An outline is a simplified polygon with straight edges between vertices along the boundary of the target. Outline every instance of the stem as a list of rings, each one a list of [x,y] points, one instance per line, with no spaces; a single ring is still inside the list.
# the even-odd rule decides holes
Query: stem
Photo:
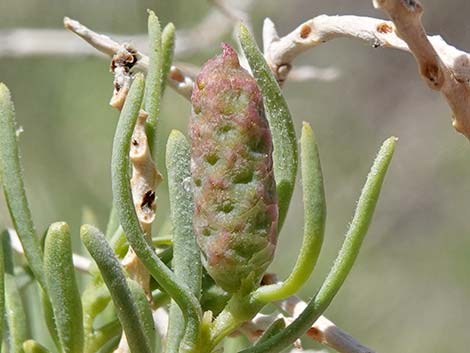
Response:
[[[260,287],[253,295],[255,299],[265,302],[269,302],[281,300],[295,294],[308,279],[313,271],[319,255],[323,241],[326,215],[326,205],[321,167],[318,150],[313,132],[309,124],[305,123],[303,125],[301,139],[301,168],[303,184],[304,206],[304,233],[303,242],[299,256],[292,272],[284,283]]]
[[[236,329],[244,322],[252,319],[265,305],[265,303],[259,301],[253,300],[252,296],[242,296],[238,293],[233,295],[222,312],[217,317],[210,326],[210,337],[207,350],[205,352],[209,352],[225,337],[231,333]]]
[[[143,76],[138,73],[132,85],[121,113],[113,144],[112,169],[112,184],[114,204],[118,212],[121,224],[129,243],[154,278],[161,286],[179,305],[184,315],[188,326],[193,328],[192,332],[198,332],[201,313],[199,302],[187,287],[176,278],[174,274],[160,259],[146,240],[140,227],[134,207],[130,190],[128,171],[130,142],[133,130],[139,111],[143,93]],[[197,337],[193,336],[193,342],[197,342]]]
[[[392,137],[384,142],[372,166],[363,189],[356,208],[355,214],[347,232],[345,240],[332,268],[317,293],[304,310],[285,330],[257,346],[240,352],[241,353],[275,353],[280,352],[291,344],[305,333],[329,305],[351,270],[358,255],[360,247],[371,221],[385,175],[394,152],[396,138]]]
[[[286,216],[294,188],[296,179],[298,162],[297,142],[293,122],[285,99],[277,82],[258,47],[254,39],[245,26],[241,23],[240,28],[240,42],[253,74],[262,92],[267,117],[272,135],[273,147],[273,163],[274,175],[276,182],[279,210],[278,232],[280,232]]]
[[[201,256],[194,232],[192,220],[194,204],[191,190],[186,189],[191,186],[186,184],[191,180],[190,161],[190,148],[185,136],[180,132],[173,129],[168,139],[166,153],[166,160],[168,173],[169,193],[171,212],[171,218],[173,226],[173,269],[176,276],[179,280],[185,283],[195,296],[199,297],[201,289],[202,271]],[[173,301],[170,308],[166,353],[177,353],[184,333],[184,327],[183,314]],[[187,345],[186,338],[194,336],[192,332],[187,332],[183,345]]]

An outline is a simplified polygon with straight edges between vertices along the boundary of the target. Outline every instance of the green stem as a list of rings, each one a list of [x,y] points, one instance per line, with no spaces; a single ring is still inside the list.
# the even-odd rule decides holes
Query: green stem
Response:
[[[102,233],[94,227],[89,225],[84,225],[81,229],[80,234],[83,242],[100,269],[103,279],[111,295],[113,301],[120,321],[126,336],[131,353],[152,353],[149,339],[146,335],[142,323],[142,319],[137,305],[129,288],[124,274],[118,259],[117,259]]]
[[[8,88],[2,83],[0,83],[0,178],[2,181],[5,196],[13,223],[23,247],[27,261],[34,275],[42,288],[45,288],[45,283],[43,269],[42,253],[39,241],[37,237],[27,199],[24,186],[22,170],[20,162],[19,151],[16,130],[14,108]]]
[[[292,272],[284,283],[260,287],[253,295],[258,300],[265,302],[269,302],[281,300],[295,294],[308,279],[313,271],[319,255],[323,241],[326,215],[326,205],[321,167],[318,151],[313,131],[308,123],[303,124],[301,139],[301,169],[303,185],[304,209],[304,233],[303,242],[299,256]]]
[[[217,317],[210,326],[210,330],[209,341],[206,345],[206,350],[203,352],[211,352],[214,347],[225,337],[231,333],[236,329],[244,322],[252,319],[265,305],[265,303],[254,300],[251,295],[243,296],[237,293],[233,295],[222,312]]]
[[[68,224],[61,222],[52,224],[47,232],[44,253],[44,267],[46,283],[50,297],[56,325],[62,349],[64,352],[77,353],[83,353],[84,339],[82,309],[80,295],[75,277],[75,270],[73,265],[72,256],[71,239]]]
[[[239,353],[275,353],[280,352],[291,344],[305,333],[324,311],[334,298],[350,272],[358,255],[360,247],[371,221],[384,179],[394,151],[396,138],[391,137],[384,142],[374,162],[370,171],[358,202],[354,216],[347,233],[344,242],[332,268],[317,293],[304,310],[286,329],[263,343],[249,349],[245,350]]]
[[[293,121],[285,99],[277,82],[258,47],[254,39],[245,26],[241,23],[239,36],[241,45],[251,69],[264,98],[264,106],[272,135],[273,145],[273,166],[277,192],[279,209],[279,213],[278,232],[280,232],[286,216],[295,185],[298,163],[297,143]]]
[[[160,285],[176,302],[181,308],[188,326],[194,328],[189,331],[197,332],[200,323],[201,311],[199,302],[189,289],[175,277],[174,273],[163,263],[146,240],[141,228],[135,211],[131,193],[128,173],[130,141],[141,103],[144,83],[142,75],[138,74],[132,85],[121,113],[113,144],[112,171],[112,184],[114,204],[118,212],[121,224],[129,243],[151,274]],[[193,342],[197,342],[197,337],[193,337]]]
[[[190,148],[185,136],[180,132],[173,129],[168,139],[166,153],[166,162],[168,173],[169,193],[171,213],[171,218],[173,226],[173,270],[176,276],[180,281],[185,283],[197,298],[201,290],[202,271],[201,256],[194,232],[192,221],[194,204],[192,192],[188,191],[188,180],[191,180],[190,161]],[[184,334],[184,325],[183,314],[174,301],[170,308],[166,353],[177,353]],[[194,337],[195,333],[187,332],[187,338]],[[188,341],[182,344],[187,345]]]

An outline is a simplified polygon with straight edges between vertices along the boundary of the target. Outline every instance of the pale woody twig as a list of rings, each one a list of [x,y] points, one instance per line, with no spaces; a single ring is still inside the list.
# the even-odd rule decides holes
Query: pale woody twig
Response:
[[[96,56],[97,52],[81,42],[70,40],[69,36],[61,30],[51,29],[43,29],[24,28],[9,30],[0,30],[0,57],[19,57],[41,55],[65,55],[69,56],[90,55]],[[233,1],[225,3],[220,0],[212,0],[217,2],[218,8],[212,7],[204,18],[200,22],[190,29],[177,31],[176,37],[175,56],[187,56],[206,48],[212,47],[225,35],[231,31],[235,18],[229,17],[221,9],[230,8],[238,14],[246,14],[254,0]],[[147,34],[137,35],[113,35],[117,43],[130,42],[137,47],[146,47],[148,39]],[[236,8],[232,6],[236,2]]]
[[[339,69],[333,67],[321,68],[313,66],[307,65],[300,66],[296,66],[292,68],[289,74],[289,80],[292,81],[298,81],[298,82],[311,80],[324,81],[332,81],[337,79],[341,74]]]
[[[168,330],[169,318],[168,311],[163,307],[159,307],[154,310],[153,310],[152,314],[155,327],[156,330],[160,337],[162,341],[165,341],[166,339],[167,334]],[[162,344],[163,347],[166,344]]]
[[[80,255],[73,253],[73,263],[75,268],[81,272],[88,273],[90,269],[91,265],[91,261],[87,258]],[[12,228],[8,228],[8,232],[13,250],[22,255],[24,255],[24,251],[16,231]]]
[[[447,100],[454,114],[454,128],[470,138],[470,110],[469,97],[470,67],[470,55],[448,44],[439,36],[426,36],[420,20],[422,8],[419,2],[414,0],[376,0],[375,5],[386,11],[394,22],[372,18],[356,16],[330,16],[324,15],[318,16],[303,23],[290,33],[283,37],[279,36],[271,19],[266,19],[263,28],[264,56],[281,84],[287,77],[292,66],[292,62],[298,55],[307,50],[333,39],[341,37],[356,38],[367,42],[374,47],[389,47],[413,53],[420,67],[421,74],[431,88],[441,91]]]
[[[364,346],[355,339],[324,316],[320,316],[309,331],[304,335],[307,337],[332,348],[341,353],[374,353],[374,351]],[[295,309],[296,315],[287,318],[280,314],[274,314],[268,315],[262,314],[258,314],[250,321],[244,323],[240,330],[252,341],[260,337],[269,326],[275,321],[280,318],[284,319],[286,324],[290,324],[300,313],[305,308],[306,304],[297,297],[293,297],[288,300],[293,300],[296,302]]]
[[[327,346],[332,348],[341,353],[374,353],[374,351],[363,345],[324,316],[320,316],[317,320],[307,332],[305,336]],[[283,318],[288,325],[303,312],[307,304],[297,296],[292,296],[284,300],[277,302],[276,305],[283,311],[287,313],[291,317],[286,317],[281,314],[274,313],[270,315],[258,314],[249,322],[244,323],[241,329],[251,340],[258,338],[276,319]],[[263,279],[263,284],[273,284],[278,283],[276,274],[266,274]]]
[[[162,179],[161,175],[158,171],[152,158],[145,129],[145,126],[148,115],[145,111],[140,110],[138,116],[131,139],[129,157],[132,167],[132,177],[130,181],[132,196],[136,213],[141,227],[145,235],[147,241],[151,243],[151,230],[152,224],[155,218],[156,200],[155,190]],[[129,46],[124,45],[115,47],[118,51],[113,57],[111,64],[111,68],[115,76],[114,83],[114,91],[109,105],[121,111],[126,99],[132,81],[131,71],[141,58],[139,53]],[[138,282],[144,290],[147,296],[151,299],[151,293],[149,288],[150,280],[149,272],[130,246],[125,258],[122,260],[122,264],[132,278]]]
[[[64,17],[64,26],[66,28],[79,36],[99,51],[109,56],[112,56],[118,53],[131,50],[137,60],[133,67],[133,70],[138,71],[146,72],[148,65],[148,57],[135,49],[129,44],[121,44],[104,35],[96,33],[77,21]],[[168,79],[169,85],[185,98],[189,98],[191,94],[193,83],[192,79],[182,70],[172,65]]]
[[[470,76],[470,55],[447,45],[439,36],[439,41],[431,41],[426,35],[421,20],[423,9],[421,3],[417,0],[374,0],[374,6],[383,10],[390,16],[395,25],[397,35],[407,43],[419,66],[421,75],[430,88],[440,91],[446,99],[453,112],[453,126],[459,132],[470,138],[470,92],[469,88]]]

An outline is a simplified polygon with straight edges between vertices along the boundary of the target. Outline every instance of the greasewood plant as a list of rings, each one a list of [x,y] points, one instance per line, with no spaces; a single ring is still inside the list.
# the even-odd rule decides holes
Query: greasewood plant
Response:
[[[168,138],[165,152],[170,202],[171,239],[156,238],[151,226],[157,212],[155,192],[161,178],[154,161],[157,152],[155,140],[160,116],[160,107],[168,75],[178,78],[172,63],[175,29],[171,23],[162,30],[156,15],[149,11],[150,54],[142,75],[141,55],[134,47],[124,46],[114,52],[112,67],[115,77],[112,103],[120,112],[111,159],[113,202],[107,229],[103,232],[92,225],[82,225],[81,238],[96,266],[73,254],[69,227],[63,221],[50,225],[43,243],[35,230],[23,182],[14,109],[8,88],[0,83],[0,161],[1,181],[14,228],[2,232],[0,271],[0,312],[5,321],[0,320],[0,330],[8,352],[125,352],[210,353],[218,350],[227,336],[245,335],[250,342],[244,353],[280,352],[294,344],[305,334],[343,352],[366,352],[365,348],[347,334],[335,339],[319,329],[317,334],[308,334],[309,329],[326,319],[321,316],[350,273],[372,219],[384,178],[395,148],[396,138],[390,137],[382,145],[368,175],[339,253],[324,281],[306,304],[294,296],[312,275],[322,246],[326,215],[326,204],[318,149],[312,128],[307,122],[302,125],[300,140],[300,156],[293,122],[272,65],[268,64],[245,26],[239,25],[239,41],[251,73],[241,67],[238,53],[227,44],[222,44],[222,53],[205,63],[191,88],[191,112],[189,122],[189,141],[182,132],[173,130]],[[284,281],[278,281],[266,271],[273,258],[296,183],[299,161],[302,180],[304,215],[303,243],[294,269]],[[55,345],[46,348],[40,340],[29,336],[26,323],[31,313],[24,310],[18,292],[21,268],[12,255],[12,244],[18,236],[28,267],[27,275],[38,284],[47,327]],[[77,269],[89,274],[85,290],[80,293],[76,278]],[[278,305],[277,313],[268,315],[259,313],[269,302]],[[188,85],[183,76],[179,82]]]

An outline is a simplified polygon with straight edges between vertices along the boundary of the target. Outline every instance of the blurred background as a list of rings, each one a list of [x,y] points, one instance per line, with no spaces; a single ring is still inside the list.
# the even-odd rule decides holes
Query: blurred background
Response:
[[[300,294],[306,299],[312,296],[328,270],[339,248],[363,183],[376,152],[383,140],[392,135],[400,138],[373,221],[356,266],[325,315],[376,352],[402,353],[413,352],[466,352],[469,344],[470,288],[470,223],[469,219],[470,173],[470,142],[452,129],[449,108],[439,94],[428,89],[418,74],[415,61],[411,55],[391,49],[373,48],[357,40],[337,39],[302,54],[294,63],[336,68],[342,74],[333,81],[286,82],[284,90],[299,133],[302,120],[312,123],[319,143],[328,204],[328,216],[326,238],[318,267],[312,279]],[[118,115],[108,104],[112,90],[112,76],[108,69],[109,61],[98,56],[12,56],[4,53],[0,43],[0,80],[8,85],[13,94],[19,123],[24,129],[20,139],[27,192],[38,231],[43,232],[52,221],[64,220],[70,224],[75,238],[76,251],[80,251],[78,229],[84,220],[105,228],[111,200],[110,161],[112,139]],[[163,25],[171,21],[180,29],[191,30],[213,9],[207,0],[163,0],[107,1],[80,0],[1,0],[0,5],[0,31],[24,28],[62,28],[62,16],[69,16],[100,32],[128,35],[146,32],[147,8],[155,10]],[[384,14],[373,9],[371,1],[321,0],[296,0],[282,1],[256,0],[247,7],[255,35],[260,41],[263,18],[268,16],[275,22],[281,35],[288,33],[303,21],[320,14],[352,14],[385,18]],[[423,21],[428,32],[442,35],[446,41],[463,50],[470,51],[470,2],[459,0],[423,0],[425,12]],[[285,278],[294,264],[302,238],[303,211],[300,190],[296,191],[271,270]],[[177,128],[185,132],[190,108],[187,101],[168,88],[163,104],[158,167],[164,171],[163,148],[170,129]],[[185,55],[178,55],[177,60],[199,66],[220,49],[217,44]],[[169,211],[165,184],[159,190],[157,231]],[[2,195],[0,199],[0,225],[9,227],[10,223]],[[64,40],[77,43],[78,39],[64,30]],[[229,31],[219,39],[235,43]],[[205,46],[204,38],[200,38],[201,46]]]

